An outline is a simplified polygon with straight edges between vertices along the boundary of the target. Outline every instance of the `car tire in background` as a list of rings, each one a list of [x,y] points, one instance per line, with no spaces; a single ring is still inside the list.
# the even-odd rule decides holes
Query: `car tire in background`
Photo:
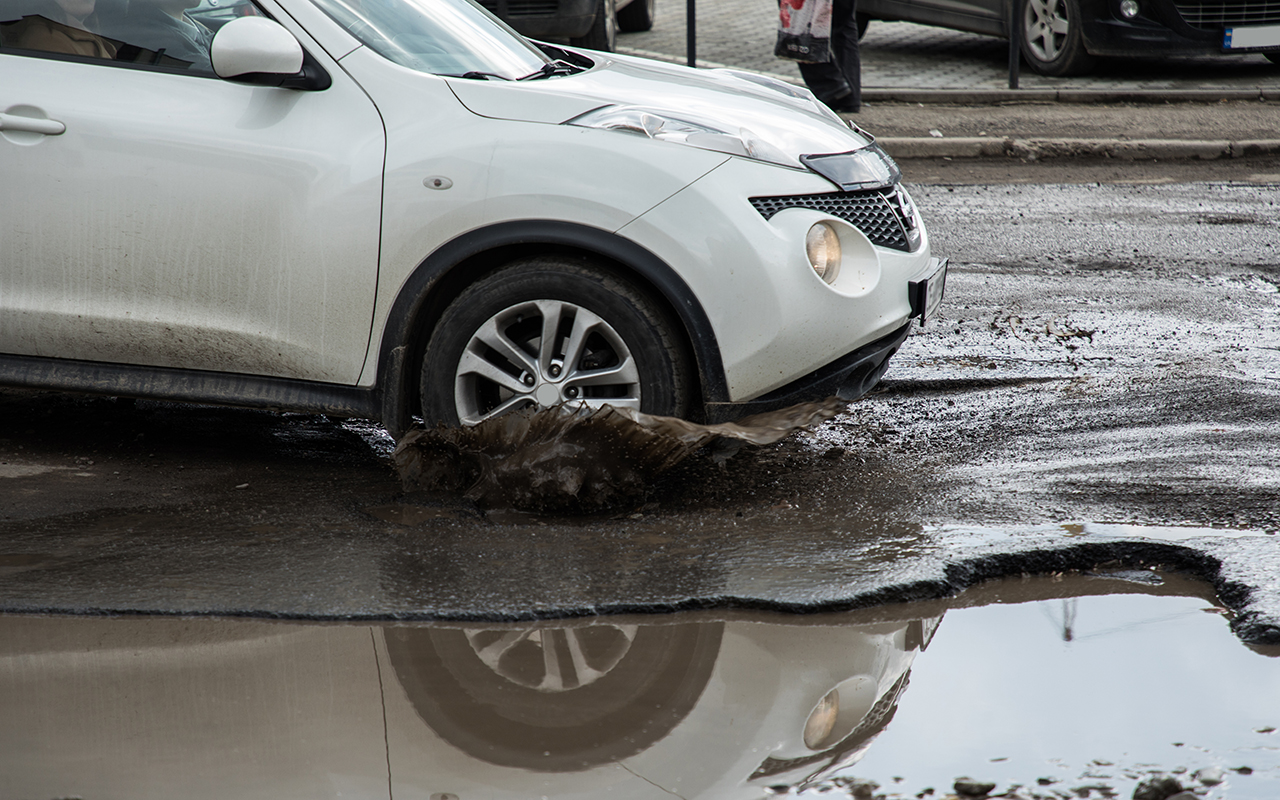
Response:
[[[466,289],[445,309],[429,341],[421,373],[421,407],[427,424],[472,425],[488,417],[525,408],[546,408],[565,402],[636,407],[647,414],[686,416],[690,402],[689,360],[677,327],[650,294],[625,279],[596,269],[587,260],[562,257],[535,257],[514,262],[491,273]],[[549,340],[543,335],[544,325],[556,332]]]
[[[1056,76],[1069,76],[1085,74],[1092,69],[1095,59],[1086,52],[1083,41],[1079,0],[1023,0],[1021,19],[1021,48],[1025,59],[1032,70],[1043,75]]]
[[[596,15],[591,28],[584,36],[571,38],[571,44],[576,47],[607,52],[615,52],[618,27],[616,7],[616,0],[598,0]]]
[[[1280,52],[1269,52],[1264,54],[1267,59],[1276,64],[1280,64]]]
[[[656,0],[633,0],[617,12],[617,25],[619,30],[623,32],[642,32],[651,30],[654,23],[656,11]]]

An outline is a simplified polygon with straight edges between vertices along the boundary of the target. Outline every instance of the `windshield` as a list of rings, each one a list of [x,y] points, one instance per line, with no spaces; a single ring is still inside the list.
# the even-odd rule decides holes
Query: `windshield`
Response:
[[[548,61],[544,54],[502,22],[471,0],[313,0],[319,7],[368,47],[394,63],[413,69],[434,74],[472,77],[489,76],[513,80],[541,70]]]

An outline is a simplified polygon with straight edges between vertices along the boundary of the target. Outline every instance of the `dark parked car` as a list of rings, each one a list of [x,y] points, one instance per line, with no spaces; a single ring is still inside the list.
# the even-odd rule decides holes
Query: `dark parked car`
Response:
[[[634,32],[651,30],[653,24],[656,0],[478,0],[482,5],[522,34],[533,39],[568,39],[573,46],[611,52],[615,49],[617,31]]]
[[[1056,0],[1014,0],[1021,3],[1017,14],[1024,57],[1032,69],[1044,75],[1062,76],[1088,73],[1098,56],[1200,55],[1257,52],[1280,64],[1280,3],[1275,0]],[[858,0],[859,22],[864,25],[868,20],[909,21],[1007,38],[1008,0]]]

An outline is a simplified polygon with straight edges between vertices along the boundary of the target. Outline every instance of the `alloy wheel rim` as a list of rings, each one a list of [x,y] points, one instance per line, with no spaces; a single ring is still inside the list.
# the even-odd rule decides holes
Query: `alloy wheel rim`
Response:
[[[454,395],[460,423],[471,426],[490,418],[521,409],[544,409],[563,404],[640,408],[641,394],[638,365],[621,335],[610,324],[592,312],[576,304],[558,300],[539,299],[513,305],[492,316],[474,332],[463,351],[455,372]]]
[[[1027,0],[1024,15],[1024,36],[1028,49],[1036,59],[1045,62],[1052,62],[1060,56],[1065,46],[1069,28],[1069,21],[1066,14],[1066,0]]]

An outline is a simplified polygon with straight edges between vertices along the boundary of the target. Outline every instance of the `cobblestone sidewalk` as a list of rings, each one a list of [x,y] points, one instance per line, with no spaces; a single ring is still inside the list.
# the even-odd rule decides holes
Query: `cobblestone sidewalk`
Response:
[[[923,89],[998,90],[1007,88],[1008,45],[1004,40],[909,23],[872,22],[862,43],[863,86],[872,89]],[[1094,75],[1074,78],[1047,78],[1022,69],[1020,87],[1031,89],[1155,90],[1280,88],[1280,68],[1259,55],[1148,60],[1115,60],[1103,62]],[[794,64],[774,57],[776,2],[772,0],[697,0],[697,53],[699,66],[728,66],[772,74],[799,83],[799,74]],[[685,4],[679,0],[659,0],[657,21],[653,31],[619,35],[618,49],[622,52],[684,63],[686,58]]]

